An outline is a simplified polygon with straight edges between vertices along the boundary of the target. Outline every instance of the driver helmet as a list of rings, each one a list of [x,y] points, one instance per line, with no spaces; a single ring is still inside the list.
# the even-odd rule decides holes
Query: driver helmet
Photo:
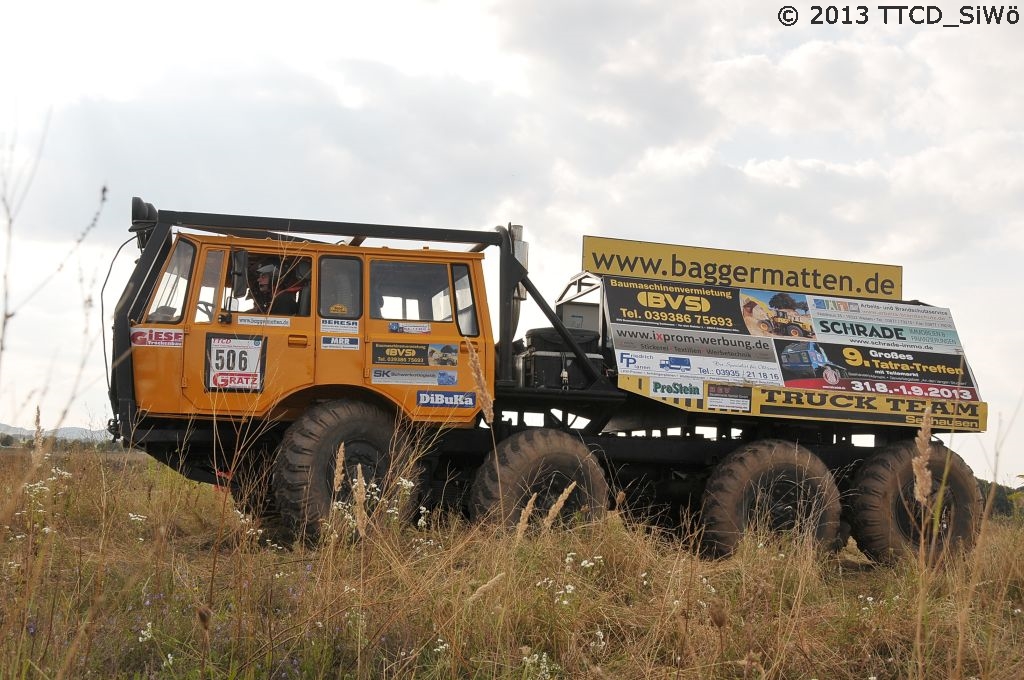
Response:
[[[278,269],[276,265],[269,263],[260,267],[256,270],[257,276],[257,288],[263,292],[267,292],[275,287],[277,283]],[[265,287],[261,280],[263,276],[267,277]]]

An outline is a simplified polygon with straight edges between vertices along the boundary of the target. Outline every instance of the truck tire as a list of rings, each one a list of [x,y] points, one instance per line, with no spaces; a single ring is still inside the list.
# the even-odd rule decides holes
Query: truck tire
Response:
[[[852,511],[853,536],[861,552],[874,561],[885,564],[891,564],[905,557],[916,555],[921,541],[921,507],[915,499],[912,461],[917,452],[915,441],[909,440],[890,445],[872,456],[857,471],[854,481]],[[935,559],[952,550],[970,550],[975,543],[983,510],[983,501],[979,487],[972,471],[958,454],[939,443],[931,443],[928,464],[932,479],[931,497],[936,499],[949,458],[949,467],[940,513],[940,532],[936,539]],[[927,531],[925,538],[929,545],[931,532]]]
[[[802,328],[799,325],[791,324],[784,327],[783,331],[785,335],[792,337],[804,337],[805,334]]]
[[[724,557],[735,551],[743,534],[763,520],[766,530],[774,532],[797,530],[808,531],[820,547],[827,550],[837,550],[841,510],[839,494],[832,474],[820,459],[806,448],[789,441],[768,439],[747,444],[725,457],[713,470],[705,488],[702,507],[703,530],[702,545],[711,556]]]
[[[351,498],[351,484],[357,474],[357,466],[361,466],[365,483],[375,482],[379,484],[385,479],[392,461],[392,438],[394,431],[394,418],[382,409],[363,402],[340,400],[326,402],[312,407],[288,428],[279,449],[274,480],[275,496],[279,510],[294,539],[299,539],[314,545],[318,539],[321,522],[328,517],[333,502]],[[344,453],[345,477],[339,490],[334,488],[335,469],[339,445],[343,443],[345,447]]]
[[[553,429],[532,429],[515,434],[499,443],[477,470],[470,493],[470,514],[475,521],[492,519],[509,526],[516,525],[531,496],[536,493],[533,516],[543,519],[570,482],[576,481],[576,486],[559,513],[559,519],[567,520],[578,513],[588,520],[600,518],[608,510],[609,488],[603,471],[593,455],[582,441],[573,435]]]

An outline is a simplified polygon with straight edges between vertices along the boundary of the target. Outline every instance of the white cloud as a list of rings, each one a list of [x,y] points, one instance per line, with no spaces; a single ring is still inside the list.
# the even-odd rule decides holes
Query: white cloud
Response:
[[[744,174],[757,181],[772,185],[794,189],[799,189],[802,185],[807,163],[787,157],[786,158],[761,161],[756,159],[750,159],[742,167]]]
[[[952,141],[961,135],[991,130],[1020,129],[1019,115],[1024,105],[1024,90],[1021,86],[1019,75],[1024,67],[1024,51],[1020,46],[1020,33],[1016,26],[980,26],[958,29],[954,37],[940,32],[923,32],[907,41],[907,54],[928,69],[929,87],[907,111],[905,117],[907,125],[920,127],[938,137]]]
[[[761,54],[750,54],[722,60],[709,66],[702,81],[701,93],[735,124],[760,126],[775,134],[797,136],[810,132],[830,132],[856,138],[879,139],[900,131],[890,128],[901,111],[924,84],[927,70],[924,64],[912,58],[902,48],[878,43],[842,41],[836,42],[810,41],[777,57]]]
[[[0,61],[20,66],[0,74],[0,136],[22,166],[32,158],[48,108],[53,115],[33,190],[18,221],[19,280],[32,280],[89,221],[101,186],[109,186],[110,200],[80,262],[91,278],[126,234],[128,198],[136,194],[166,208],[482,228],[511,221],[526,224],[535,276],[552,298],[577,267],[581,233],[904,265],[906,294],[952,308],[993,414],[1013,410],[1024,377],[1011,360],[1024,329],[1003,301],[1021,291],[1015,274],[1024,258],[1024,173],[1021,169],[1024,54],[1016,27],[943,30],[905,26],[783,28],[764,2],[686,3],[409,1],[358,5],[305,1],[284,7],[267,2],[198,3],[191,0],[171,5],[17,3],[5,9]],[[40,392],[22,389],[33,377],[46,376],[47,394],[67,394],[81,344],[80,315],[63,313],[68,291],[80,298],[75,277],[49,289],[14,318],[4,367],[2,412],[21,418]],[[71,405],[80,421],[104,410],[98,345],[86,361],[90,387]],[[70,323],[72,335],[61,350],[50,338]],[[1021,434],[1011,433],[1011,450],[1020,450]],[[113,288],[126,279],[119,268]]]

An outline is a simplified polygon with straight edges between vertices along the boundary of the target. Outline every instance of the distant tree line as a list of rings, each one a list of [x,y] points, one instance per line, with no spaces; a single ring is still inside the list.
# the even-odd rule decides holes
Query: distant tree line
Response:
[[[45,437],[44,440],[49,450],[62,452],[79,451],[114,452],[124,450],[119,442],[114,442],[106,439],[102,440],[84,439],[72,439]],[[34,438],[29,436],[16,436],[9,433],[0,434],[0,448],[31,448],[34,444]]]
[[[1024,517],[1024,486],[1014,489],[1007,486],[979,479],[978,483],[981,488],[983,498],[988,501],[989,493],[993,494],[991,511],[993,516]]]

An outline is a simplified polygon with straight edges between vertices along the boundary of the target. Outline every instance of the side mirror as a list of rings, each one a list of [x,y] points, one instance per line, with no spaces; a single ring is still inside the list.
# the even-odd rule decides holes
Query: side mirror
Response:
[[[233,297],[240,297],[244,296],[248,288],[248,279],[247,275],[248,267],[248,252],[245,250],[233,250],[231,253],[231,284]]]

